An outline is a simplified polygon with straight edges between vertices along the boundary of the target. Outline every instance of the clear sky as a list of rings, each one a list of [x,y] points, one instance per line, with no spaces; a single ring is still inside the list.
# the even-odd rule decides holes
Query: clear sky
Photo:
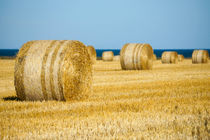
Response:
[[[185,49],[206,48],[210,49],[210,0],[0,0],[0,49],[9,49],[20,48],[22,44],[30,40],[79,40],[88,45],[92,45],[97,49],[120,49],[124,43],[150,43],[154,49]]]

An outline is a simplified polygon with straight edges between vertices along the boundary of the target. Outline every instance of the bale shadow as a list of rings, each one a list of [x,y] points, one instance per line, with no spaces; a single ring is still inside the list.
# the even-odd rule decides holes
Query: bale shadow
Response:
[[[7,96],[9,97],[4,97],[3,100],[6,101],[22,101],[16,96]]]

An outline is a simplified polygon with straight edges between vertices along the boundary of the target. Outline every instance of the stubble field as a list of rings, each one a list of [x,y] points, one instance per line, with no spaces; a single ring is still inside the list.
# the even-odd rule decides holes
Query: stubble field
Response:
[[[0,139],[134,139],[132,138],[142,139],[210,139],[210,63],[206,64],[192,64],[191,59],[187,59],[177,64],[161,64],[160,60],[154,61],[152,70],[134,71],[122,71],[119,62],[109,62],[97,61],[93,68],[93,91],[88,98],[82,101],[66,102],[50,101],[40,102],[18,101],[16,97],[14,85],[14,60],[6,60],[0,59]]]

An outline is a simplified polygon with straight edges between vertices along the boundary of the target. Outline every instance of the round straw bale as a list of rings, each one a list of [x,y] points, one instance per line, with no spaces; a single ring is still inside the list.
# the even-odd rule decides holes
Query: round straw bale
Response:
[[[180,62],[184,60],[184,56],[182,55],[178,55],[178,61],[180,61]]]
[[[152,47],[149,44],[129,43],[123,46],[120,52],[120,58],[121,66],[123,70],[141,70],[150,69],[152,68],[153,60],[153,51]]]
[[[97,54],[95,48],[93,46],[89,45],[88,44],[87,49],[91,59],[91,62],[94,64],[96,61]]]
[[[120,61],[120,55],[115,55],[117,56],[114,56],[113,60],[116,61]]]
[[[92,80],[92,67],[91,60],[85,45],[78,41],[65,40],[61,41],[51,40],[42,40],[38,41],[32,41],[25,43],[19,51],[16,60],[15,64],[14,83],[16,91],[17,96],[22,100],[29,100],[33,101],[38,100],[40,101],[45,100],[59,100],[63,101],[74,100],[78,100],[87,97],[88,93],[91,92]]]
[[[177,52],[173,51],[167,51],[163,52],[162,56],[161,60],[162,58],[162,63],[175,63],[175,65],[178,61],[178,56]]]
[[[194,50],[192,56],[192,63],[208,63],[209,55],[208,51],[206,50]]]
[[[155,54],[153,54],[153,60],[157,60],[157,58]]]
[[[104,51],[102,54],[102,60],[105,61],[113,61],[113,59],[114,55],[112,51]]]

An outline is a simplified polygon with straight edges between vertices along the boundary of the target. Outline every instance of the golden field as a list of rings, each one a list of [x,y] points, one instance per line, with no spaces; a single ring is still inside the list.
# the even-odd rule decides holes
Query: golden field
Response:
[[[97,61],[94,66],[93,79],[93,91],[87,99],[77,102],[64,102],[52,101],[38,102],[20,101],[16,100],[14,84],[14,60],[6,60],[0,59],[0,139],[136,139],[205,139],[210,140],[210,64],[192,64],[192,59],[187,59],[177,64],[161,64],[160,60],[153,62],[153,70],[131,71],[122,71],[119,62],[109,62]]]

